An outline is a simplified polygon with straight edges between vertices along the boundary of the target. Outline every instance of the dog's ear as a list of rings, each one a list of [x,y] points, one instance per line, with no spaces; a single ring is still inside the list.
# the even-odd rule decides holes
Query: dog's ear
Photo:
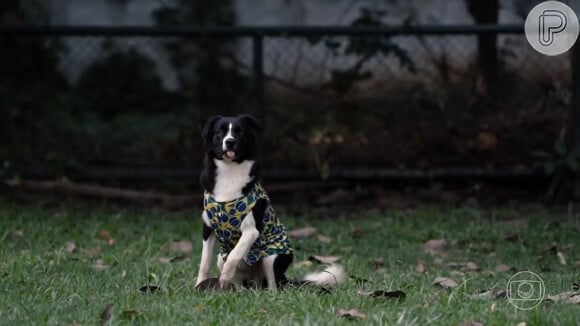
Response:
[[[223,117],[220,115],[216,115],[206,119],[200,121],[200,125],[199,125],[203,141],[207,144],[210,139],[211,135],[213,134],[214,126],[217,121]]]
[[[243,125],[248,127],[249,129],[258,134],[260,134],[262,130],[259,120],[250,115],[244,114],[238,116],[239,119]]]

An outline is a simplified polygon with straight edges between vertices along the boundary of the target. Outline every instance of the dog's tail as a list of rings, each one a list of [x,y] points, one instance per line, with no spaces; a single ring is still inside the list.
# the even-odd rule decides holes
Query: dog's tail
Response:
[[[300,281],[302,283],[312,283],[316,285],[323,286],[330,286],[337,285],[343,283],[346,279],[346,274],[342,266],[337,264],[331,264],[324,270],[320,272],[316,272],[308,274],[301,278]]]

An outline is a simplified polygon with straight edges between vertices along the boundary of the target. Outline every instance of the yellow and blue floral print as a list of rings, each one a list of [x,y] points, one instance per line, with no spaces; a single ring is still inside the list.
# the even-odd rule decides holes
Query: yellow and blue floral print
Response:
[[[207,192],[204,193],[204,209],[210,221],[211,225],[221,246],[220,252],[224,257],[231,252],[241,237],[241,232],[240,227],[243,220],[252,210],[257,201],[261,199],[267,200],[268,204],[264,214],[263,221],[264,225],[263,230],[258,238],[254,243],[244,261],[251,266],[257,262],[268,256],[278,254],[289,254],[293,252],[284,226],[277,218],[266,193],[260,184],[256,184],[253,188],[247,195],[232,201],[224,202],[218,202]]]

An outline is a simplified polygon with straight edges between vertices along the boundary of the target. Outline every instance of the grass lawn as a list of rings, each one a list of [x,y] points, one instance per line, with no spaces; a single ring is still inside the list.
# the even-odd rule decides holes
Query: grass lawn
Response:
[[[580,304],[545,301],[529,311],[517,310],[507,299],[473,298],[475,294],[491,288],[502,289],[516,271],[530,270],[542,277],[548,295],[572,290],[572,284],[580,282],[580,219],[576,216],[555,216],[545,212],[522,213],[508,210],[493,212],[468,209],[447,209],[423,208],[410,211],[391,211],[358,216],[339,216],[334,219],[316,219],[313,213],[297,217],[278,212],[289,229],[310,225],[316,227],[319,234],[330,237],[330,243],[321,242],[316,236],[292,241],[297,253],[295,263],[288,271],[293,277],[321,267],[305,263],[310,255],[340,255],[348,273],[361,279],[352,279],[327,295],[311,289],[292,289],[276,293],[253,290],[226,293],[198,292],[194,288],[201,243],[201,227],[198,210],[190,214],[96,208],[44,209],[3,204],[0,208],[0,325],[95,325],[107,304],[113,304],[111,324],[154,324],[171,325],[316,324],[455,325],[467,321],[479,321],[489,325],[516,325],[521,322],[531,325],[580,325]],[[423,251],[423,244],[430,239],[446,239],[450,245],[444,253],[436,256]],[[359,291],[402,290],[407,295],[403,301],[365,296]],[[170,248],[174,240],[192,241],[193,251],[184,257]],[[356,309],[365,314],[367,318],[353,321],[336,316],[339,309]],[[459,286],[444,290],[432,284],[437,276],[453,278]],[[138,290],[146,285],[156,285],[163,289],[152,293],[142,293]],[[469,272],[462,266],[470,261],[478,265],[482,271]],[[496,273],[495,267],[506,263],[512,270]],[[417,272],[418,259],[424,261],[425,273]]]

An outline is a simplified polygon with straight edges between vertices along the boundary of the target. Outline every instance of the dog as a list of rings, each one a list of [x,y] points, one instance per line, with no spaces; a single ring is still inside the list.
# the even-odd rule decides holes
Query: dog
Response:
[[[209,272],[216,243],[220,244],[220,251],[218,255],[219,285],[222,289],[230,287],[240,288],[253,283],[271,290],[276,290],[289,283],[300,284],[310,283],[321,286],[327,286],[342,283],[345,278],[343,267],[331,264],[325,271],[306,275],[296,282],[291,282],[284,274],[294,259],[293,250],[284,226],[277,217],[271,205],[269,197],[260,183],[259,142],[261,134],[261,127],[257,119],[249,115],[240,115],[233,117],[226,117],[217,115],[203,121],[200,126],[204,150],[204,168],[201,174],[200,181],[204,191],[204,206],[202,214],[203,225],[201,258],[196,286],[209,279]]]

